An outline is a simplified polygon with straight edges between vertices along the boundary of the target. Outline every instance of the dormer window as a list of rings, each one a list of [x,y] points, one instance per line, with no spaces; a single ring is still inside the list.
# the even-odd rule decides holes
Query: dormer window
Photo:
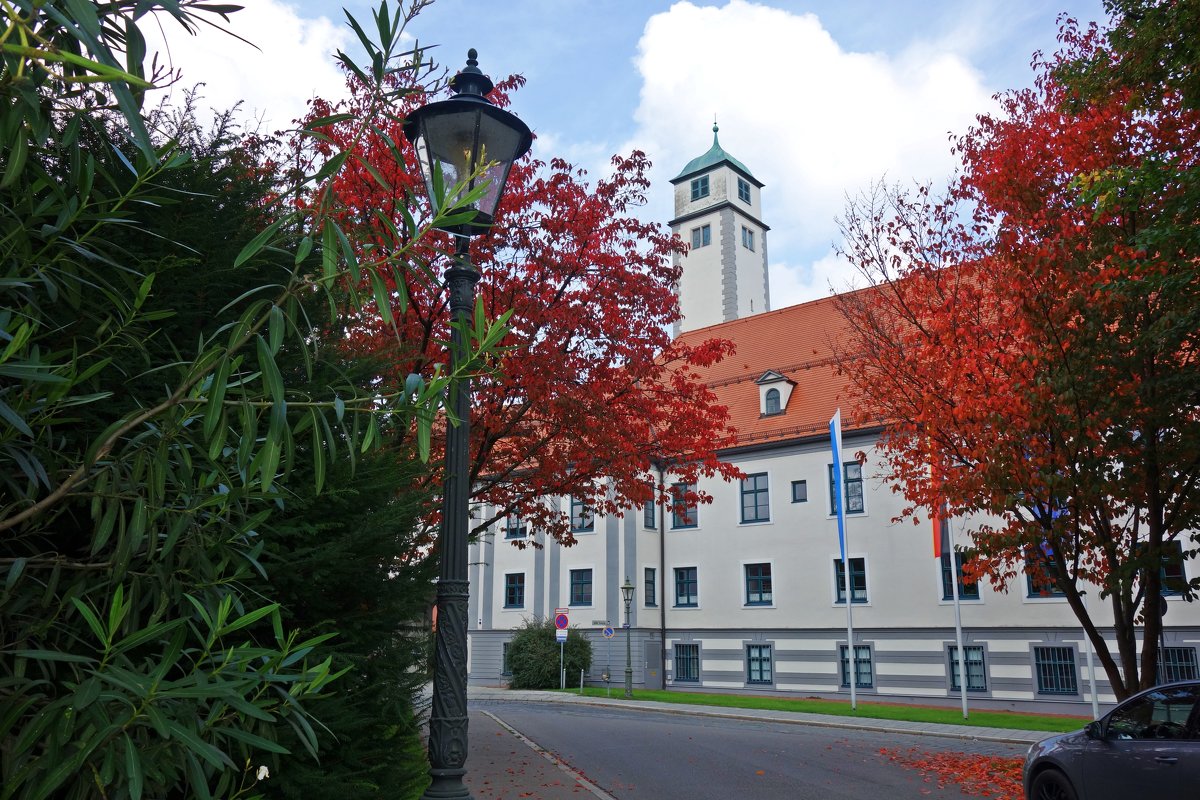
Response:
[[[691,180],[691,199],[693,202],[709,195],[709,177],[707,175]]]
[[[773,388],[766,390],[764,402],[764,414],[768,415],[777,414],[781,411],[780,393],[778,389]]]
[[[768,370],[755,381],[758,386],[760,397],[760,412],[762,416],[771,416],[784,414],[796,383],[775,370]]]

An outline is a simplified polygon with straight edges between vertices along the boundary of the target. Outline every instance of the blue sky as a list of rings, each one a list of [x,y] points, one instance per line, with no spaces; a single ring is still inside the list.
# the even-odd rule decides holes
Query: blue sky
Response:
[[[538,134],[535,155],[564,157],[600,176],[613,154],[641,148],[653,160],[655,188],[640,216],[666,222],[672,215],[669,181],[687,161],[709,148],[714,114],[720,124],[720,143],[762,180],[773,306],[777,308],[848,287],[853,275],[832,254],[844,202],[875,180],[944,182],[956,164],[949,153],[949,136],[964,133],[977,114],[990,111],[994,93],[1030,84],[1032,52],[1056,48],[1057,15],[1064,11],[1082,21],[1103,20],[1102,0],[979,0],[975,2],[907,2],[748,0],[436,0],[415,19],[408,31],[452,70],[460,67],[470,46],[479,50],[481,68],[494,78],[520,72],[529,82],[514,98],[513,108]],[[186,75],[203,73],[207,101],[220,108],[240,99],[272,128],[285,125],[314,93],[330,97],[342,87],[331,52],[352,42],[337,5],[315,0],[247,0],[245,10],[234,15],[234,28],[261,48],[260,53],[210,33],[191,41],[168,27],[172,56]],[[361,20],[369,22],[372,4],[355,0],[344,5]]]

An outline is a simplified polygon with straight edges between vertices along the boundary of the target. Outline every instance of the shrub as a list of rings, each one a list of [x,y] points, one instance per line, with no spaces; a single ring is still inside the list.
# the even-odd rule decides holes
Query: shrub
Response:
[[[518,689],[555,689],[560,687],[560,645],[556,642],[555,629],[552,620],[535,619],[527,621],[516,630],[510,644],[509,661],[512,672],[512,687]],[[562,659],[568,676],[578,676],[581,670],[586,671],[590,669],[592,658],[592,644],[576,629],[569,629],[567,640],[563,646]]]

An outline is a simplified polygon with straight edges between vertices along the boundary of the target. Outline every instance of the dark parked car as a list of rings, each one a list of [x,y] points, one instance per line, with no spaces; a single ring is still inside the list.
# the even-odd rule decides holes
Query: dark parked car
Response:
[[[1024,785],[1026,800],[1128,800],[1132,798],[1153,798],[1157,800],[1200,798],[1200,680],[1161,685],[1133,696],[1080,731],[1050,737],[1030,747],[1024,766]]]

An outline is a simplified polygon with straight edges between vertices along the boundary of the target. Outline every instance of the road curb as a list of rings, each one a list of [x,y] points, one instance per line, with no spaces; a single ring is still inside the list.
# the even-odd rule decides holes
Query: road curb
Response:
[[[857,720],[850,722],[835,717],[828,719],[816,719],[805,717],[747,714],[734,711],[660,704],[633,703],[595,698],[567,697],[553,693],[541,693],[507,697],[498,692],[475,697],[474,699],[516,703],[525,702],[549,702],[567,705],[583,705],[601,708],[618,708],[638,711],[759,722],[768,722],[793,725],[802,725],[835,729],[911,735],[1003,744],[1028,745],[1039,739],[1051,736],[1054,732],[1023,732],[1024,736],[999,734],[994,728],[984,731],[977,729],[956,730],[954,726],[942,725],[937,729],[900,727],[887,724],[886,720],[868,722]]]

